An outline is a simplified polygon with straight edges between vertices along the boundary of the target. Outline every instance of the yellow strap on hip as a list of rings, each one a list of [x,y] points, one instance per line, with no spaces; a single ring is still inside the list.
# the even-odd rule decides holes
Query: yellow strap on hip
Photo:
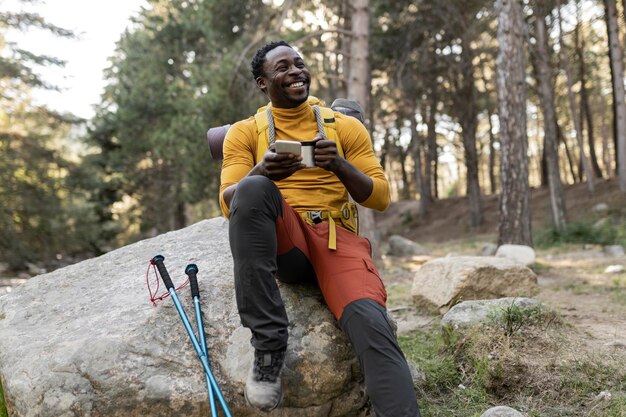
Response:
[[[336,250],[337,245],[336,240],[336,230],[337,224],[335,219],[339,220],[342,227],[358,235],[358,212],[355,203],[345,203],[339,211],[330,211],[322,210],[301,212],[300,215],[303,220],[312,225],[320,223],[323,221],[328,221],[329,225],[329,237],[328,248],[331,250]]]
[[[332,216],[329,216],[329,237],[328,248],[331,250],[336,250],[336,227],[335,222]]]

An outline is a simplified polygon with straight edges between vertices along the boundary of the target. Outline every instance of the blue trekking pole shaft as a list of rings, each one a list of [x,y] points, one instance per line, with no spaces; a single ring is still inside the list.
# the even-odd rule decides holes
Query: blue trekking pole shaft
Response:
[[[207,362],[210,364],[206,342],[204,327],[202,318],[201,309],[199,298],[199,289],[197,279],[198,268],[195,264],[191,264],[186,267],[185,272],[189,278],[196,317],[198,336],[200,340],[200,346],[204,354],[207,358]],[[208,375],[205,375],[206,379],[209,403],[210,404],[211,414],[214,417],[218,417],[213,390]]]
[[[204,369],[205,374],[209,378],[211,386],[214,390],[223,409],[226,417],[232,417],[232,416],[224,398],[212,372],[210,369],[206,355],[202,352],[201,348],[194,334],[193,330],[186,314],[178,297],[174,286],[163,262],[164,256],[158,255],[153,258],[153,262],[156,266],[166,287],[171,295],[172,299],[190,339]]]

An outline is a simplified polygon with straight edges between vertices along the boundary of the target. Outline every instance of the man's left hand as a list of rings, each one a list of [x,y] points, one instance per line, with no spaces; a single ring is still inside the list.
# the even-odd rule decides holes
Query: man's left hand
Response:
[[[336,143],[331,140],[322,139],[322,135],[318,134],[315,138],[316,142],[314,153],[315,162],[316,166],[332,172],[335,172],[340,166],[342,158],[338,153]]]

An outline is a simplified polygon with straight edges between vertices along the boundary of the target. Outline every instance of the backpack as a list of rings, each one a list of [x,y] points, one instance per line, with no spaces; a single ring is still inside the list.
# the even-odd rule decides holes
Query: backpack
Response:
[[[315,108],[319,109],[319,117],[316,111],[317,120],[319,125],[321,120],[322,127],[321,130],[326,138],[336,142],[339,154],[343,157],[344,155],[341,144],[338,140],[335,124],[334,111],[336,111],[356,118],[363,123],[363,112],[358,103],[351,100],[341,99],[336,99],[333,103],[330,108],[320,106],[321,100],[309,95],[308,102]],[[258,109],[255,118],[259,139],[259,143],[263,145],[257,147],[256,161],[260,160],[272,141],[269,121],[268,106],[265,106]],[[223,140],[231,124],[227,124],[217,127],[213,127],[208,130],[206,135],[211,157],[214,160],[223,160]],[[259,159],[259,149],[263,150]]]

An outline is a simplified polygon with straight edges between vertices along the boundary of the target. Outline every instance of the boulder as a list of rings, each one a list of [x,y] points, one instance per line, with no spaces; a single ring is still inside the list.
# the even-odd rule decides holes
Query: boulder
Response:
[[[388,240],[389,250],[388,254],[392,256],[402,257],[403,256],[427,255],[427,251],[425,248],[413,241],[398,235],[392,235]]]
[[[499,406],[491,408],[481,415],[481,417],[525,417],[520,412],[510,407],[506,406]]]
[[[235,303],[232,259],[230,255],[227,221],[217,218],[127,246],[102,256],[32,278],[0,298],[0,373],[9,414],[14,417],[125,416],[207,416],[209,412],[204,373],[171,299],[166,298],[154,307],[148,297],[146,278],[153,280],[153,273],[146,273],[149,261],[155,255],[162,254],[171,277],[178,285],[185,279],[184,268],[189,263],[197,264],[208,349],[213,371],[233,414],[239,417],[266,415],[284,417],[357,416],[365,402],[356,358],[351,347],[323,302],[319,291],[315,286],[281,285],[280,290],[288,308],[290,337],[284,373],[285,399],[282,407],[268,414],[249,408],[243,398],[243,388],[252,356],[249,331],[241,326]],[[179,297],[195,329],[194,311],[189,288],[179,290]]]
[[[605,274],[617,274],[624,273],[625,271],[625,269],[623,265],[608,265],[604,271]]]
[[[498,247],[496,244],[492,243],[486,243],[482,246],[480,254],[482,256],[493,256],[496,254]]]
[[[621,257],[625,255],[625,253],[624,248],[620,245],[607,245],[609,246],[604,246],[603,250],[606,255],[612,257]]]
[[[480,324],[486,320],[491,312],[498,309],[505,309],[514,304],[524,309],[533,307],[541,304],[541,302],[533,298],[515,297],[506,297],[501,299],[464,301],[453,306],[443,317],[440,324],[443,328],[449,326],[455,329],[472,327]]]
[[[495,256],[497,257],[501,257],[509,259],[514,261],[523,265],[530,266],[534,264],[536,259],[536,255],[534,249],[528,246],[523,245],[505,244],[498,247]]]
[[[606,203],[603,202],[595,204],[592,208],[592,212],[601,214],[607,212],[609,209],[609,205]]]
[[[537,278],[533,271],[527,267],[506,258],[460,256],[449,258],[437,258],[426,263],[415,273],[411,294],[415,305],[419,308],[444,313],[460,301],[467,300],[476,300],[506,297],[528,296],[534,294],[537,290]]]

